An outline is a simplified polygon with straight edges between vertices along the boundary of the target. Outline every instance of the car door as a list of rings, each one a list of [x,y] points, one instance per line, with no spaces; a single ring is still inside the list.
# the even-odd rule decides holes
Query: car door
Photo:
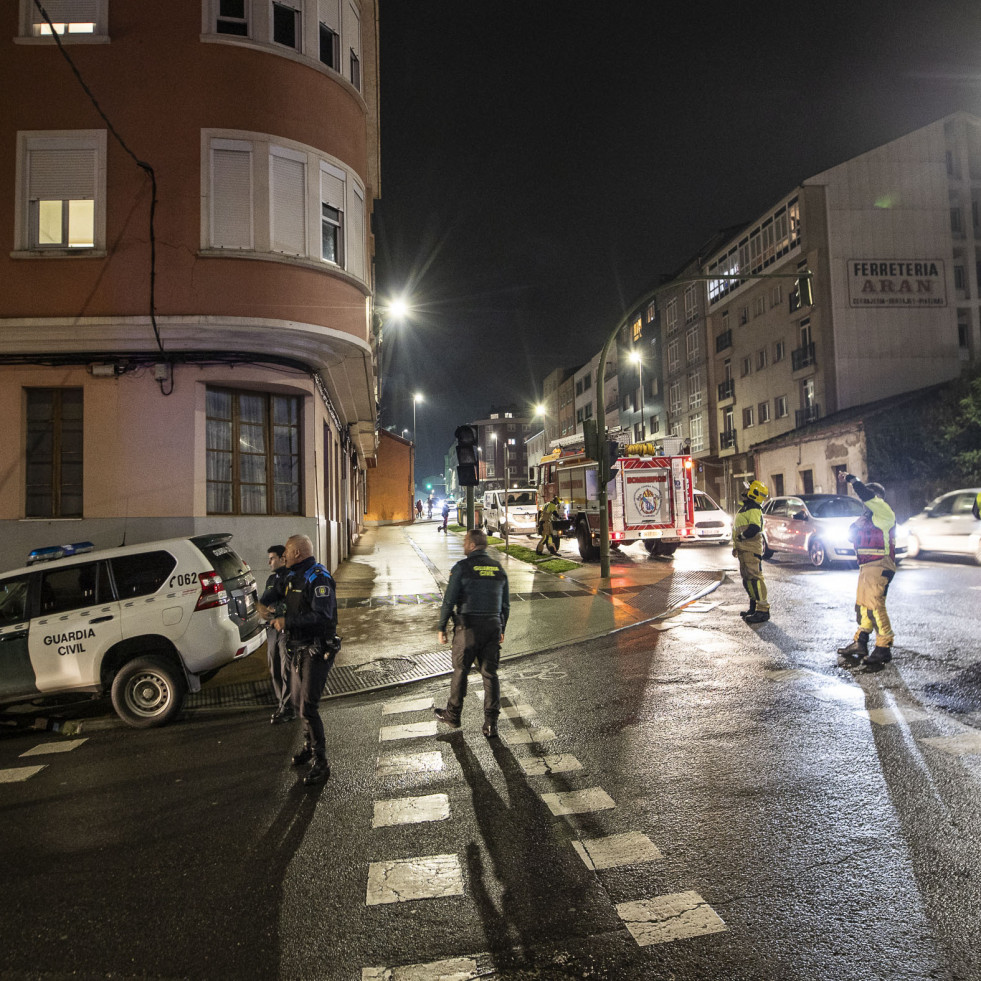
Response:
[[[101,661],[104,652],[121,639],[121,622],[119,606],[113,595],[111,582],[105,560],[38,569],[38,597],[36,613],[30,624],[30,652],[39,692],[95,688],[99,686]]]
[[[973,515],[973,506],[976,495],[974,492],[962,492],[954,495],[950,516],[945,528],[947,535],[945,548],[952,552],[973,552],[971,536],[977,531],[978,522]]]
[[[36,675],[30,658],[29,639],[31,584],[36,577],[32,572],[0,580],[0,702],[37,692]]]
[[[947,540],[950,530],[949,526],[956,494],[948,494],[941,498],[933,505],[923,521],[918,524],[917,535],[920,542],[921,549],[928,551],[943,551],[947,549]]]
[[[803,500],[798,498],[787,498],[786,503],[787,512],[784,525],[785,529],[784,547],[789,551],[802,554],[807,552],[808,535],[814,529],[809,518],[798,517],[802,512],[807,516],[807,510]]]
[[[782,498],[776,498],[767,506],[768,510],[764,510],[764,533],[768,546],[772,549],[777,550],[782,549],[785,536],[785,520],[787,515],[786,500]]]

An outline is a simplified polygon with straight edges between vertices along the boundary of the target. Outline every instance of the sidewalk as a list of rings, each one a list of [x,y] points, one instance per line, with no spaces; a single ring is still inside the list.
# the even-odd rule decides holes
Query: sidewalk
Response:
[[[440,522],[434,519],[403,526],[383,526],[368,529],[347,560],[336,571],[339,629],[344,643],[328,681],[325,697],[338,697],[451,673],[449,650],[436,644],[436,628],[442,596],[453,565],[463,557],[463,535],[437,532]],[[542,572],[533,565],[500,555],[509,577],[511,613],[502,654],[504,660],[592,639],[660,616],[714,588],[721,581],[722,573],[675,573],[670,561],[635,563],[612,552],[610,580],[601,580],[598,561],[561,575]],[[264,647],[249,657],[230,665],[188,700],[188,708],[246,704],[271,705]]]

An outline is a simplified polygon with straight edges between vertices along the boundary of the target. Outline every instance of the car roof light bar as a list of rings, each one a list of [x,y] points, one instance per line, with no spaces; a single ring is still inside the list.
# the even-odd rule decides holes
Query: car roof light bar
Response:
[[[63,558],[92,551],[95,547],[92,542],[86,541],[56,546],[50,546],[37,548],[31,551],[27,560],[27,565]]]

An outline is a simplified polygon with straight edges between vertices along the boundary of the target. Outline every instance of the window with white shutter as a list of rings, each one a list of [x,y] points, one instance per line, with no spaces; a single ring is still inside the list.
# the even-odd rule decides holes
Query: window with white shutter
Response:
[[[306,226],[305,155],[280,147],[272,147],[270,153],[270,246],[272,251],[295,255],[306,255]]]
[[[360,91],[361,87],[361,74],[360,70],[361,52],[361,27],[359,10],[352,4],[346,1],[344,9],[343,38],[347,49],[348,76],[353,85]]]
[[[341,25],[339,0],[318,0],[319,54],[319,60],[328,67],[336,71],[340,71],[340,41]]]
[[[33,0],[21,0],[21,35],[27,37],[50,38],[54,32],[64,41],[104,38],[107,33],[107,0],[43,0],[42,5],[48,16],[44,18]]]
[[[347,240],[348,246],[348,259],[346,266],[348,272],[362,280],[366,279],[364,265],[365,241],[364,216],[365,212],[364,193],[352,179],[349,183],[349,215]]]
[[[344,216],[346,208],[345,197],[345,175],[343,171],[324,162],[321,163],[321,258],[340,266],[344,266]]]
[[[229,248],[250,249],[254,248],[253,217],[253,203],[252,149],[250,144],[244,141],[216,141],[212,146],[211,240],[210,245],[215,248]]]
[[[15,230],[17,245],[21,250],[66,252],[77,250],[105,249],[105,160],[106,144],[104,131],[72,131],[53,133],[34,131],[18,133],[18,188],[21,195]]]

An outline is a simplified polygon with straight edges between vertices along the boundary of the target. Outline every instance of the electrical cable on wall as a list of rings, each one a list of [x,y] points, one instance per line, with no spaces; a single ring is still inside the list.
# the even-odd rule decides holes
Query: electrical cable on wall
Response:
[[[151,183],[151,199],[149,220],[150,266],[149,313],[156,342],[160,353],[166,357],[155,316],[155,262],[156,258],[155,237],[155,212],[157,201],[157,185],[154,170],[150,164],[139,159],[119,134],[101,107],[65,48],[47,12],[39,0],[33,0],[35,6],[46,23],[57,46],[83,90],[115,139],[127,155],[149,176]],[[170,387],[165,391],[163,379],[159,381],[161,393],[166,396],[174,391],[174,380],[173,367],[168,356],[167,361],[169,369]]]

